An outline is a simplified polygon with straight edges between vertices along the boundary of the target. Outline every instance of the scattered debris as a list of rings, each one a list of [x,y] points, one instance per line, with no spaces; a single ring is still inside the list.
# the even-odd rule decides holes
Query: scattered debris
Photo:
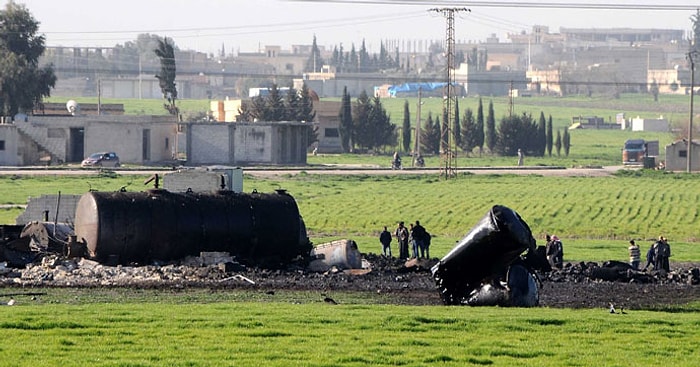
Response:
[[[236,275],[219,280],[221,281],[219,282],[223,282],[231,280],[235,280],[244,281],[250,284],[255,285],[255,282],[252,280],[242,275],[238,274],[236,274]]]

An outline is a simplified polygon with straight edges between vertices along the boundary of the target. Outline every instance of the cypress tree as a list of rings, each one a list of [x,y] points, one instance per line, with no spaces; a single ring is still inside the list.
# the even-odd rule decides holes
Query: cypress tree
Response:
[[[562,145],[562,139],[561,135],[560,130],[557,130],[557,134],[556,139],[554,144],[556,149],[557,156],[560,156]]]
[[[477,145],[476,136],[476,131],[477,127],[472,110],[468,108],[465,112],[462,122],[463,126],[461,132],[461,143],[460,147],[468,156]]]
[[[489,150],[493,153],[497,143],[497,136],[495,120],[495,115],[492,101],[489,101],[489,107],[488,114],[486,124],[486,143]]]
[[[485,126],[484,124],[483,103],[480,97],[477,110],[477,115],[475,135],[475,146],[479,148],[479,156],[481,156],[483,152],[484,140],[485,140],[484,131]]]
[[[455,146],[461,146],[461,126],[459,112],[459,102],[457,99],[455,106],[455,112],[453,125],[452,130]]]
[[[409,103],[407,99],[404,104],[404,115],[402,129],[402,144],[404,152],[409,152],[411,149],[411,129],[410,116]]]
[[[548,155],[551,157],[552,153],[553,143],[553,127],[552,116],[550,115],[548,119],[547,125],[546,130],[547,128],[546,135],[546,147]]]
[[[538,156],[544,156],[546,149],[547,144],[546,127],[546,119],[543,112],[541,112],[539,120],[537,127],[537,139],[536,144],[537,148],[536,151]]]
[[[350,96],[347,91],[347,87],[344,87],[341,102],[341,109],[339,112],[339,132],[341,140],[341,145],[344,152],[352,152],[353,143],[352,142],[353,129],[352,108]]]

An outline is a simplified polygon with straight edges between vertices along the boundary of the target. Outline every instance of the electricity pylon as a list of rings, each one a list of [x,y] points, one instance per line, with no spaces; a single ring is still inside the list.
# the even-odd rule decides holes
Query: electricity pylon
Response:
[[[471,12],[466,8],[435,8],[429,10],[443,14],[447,18],[446,37],[446,81],[445,92],[443,100],[443,120],[441,126],[440,152],[441,156],[441,175],[447,178],[456,176],[456,154],[455,139],[450,125],[455,121],[455,109],[457,97],[455,91],[456,84],[455,71],[455,46],[454,23],[454,14],[462,11]]]

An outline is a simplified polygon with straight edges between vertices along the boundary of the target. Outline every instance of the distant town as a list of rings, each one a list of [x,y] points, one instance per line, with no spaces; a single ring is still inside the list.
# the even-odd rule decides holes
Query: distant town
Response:
[[[561,28],[558,33],[551,32],[547,26],[535,26],[528,32],[508,35],[506,41],[493,36],[480,43],[455,43],[455,78],[463,95],[501,96],[510,94],[525,95],[617,94],[628,93],[688,94],[691,82],[688,60],[689,40],[682,29],[624,28]],[[290,50],[273,45],[262,46],[257,52],[226,53],[224,49],[217,55],[187,50],[176,50],[177,82],[180,99],[208,99],[247,98],[257,89],[275,83],[281,87],[305,84],[321,97],[340,97],[345,86],[351,95],[358,96],[362,91],[384,97],[397,97],[415,94],[410,88],[397,94],[388,92],[390,86],[413,82],[428,83],[445,82],[445,41],[417,40],[384,40],[379,54],[368,54],[361,39],[346,50],[340,45],[331,49],[317,45],[314,38],[308,45],[293,45]],[[143,34],[135,41],[109,48],[48,47],[40,60],[42,64],[52,63],[58,79],[52,96],[78,97],[99,95],[105,98],[163,98],[155,75],[161,66],[153,51],[152,42],[158,35]]]

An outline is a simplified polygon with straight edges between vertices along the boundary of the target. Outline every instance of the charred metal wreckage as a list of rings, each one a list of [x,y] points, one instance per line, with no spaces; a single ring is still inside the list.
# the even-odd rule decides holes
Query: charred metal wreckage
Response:
[[[543,248],[538,249],[529,227],[515,211],[504,206],[496,205],[470,231],[457,245],[432,268],[432,273],[445,305],[470,305],[474,306],[491,305],[528,307],[537,306],[539,302],[539,291],[535,270],[550,271],[551,267],[543,256]]]

